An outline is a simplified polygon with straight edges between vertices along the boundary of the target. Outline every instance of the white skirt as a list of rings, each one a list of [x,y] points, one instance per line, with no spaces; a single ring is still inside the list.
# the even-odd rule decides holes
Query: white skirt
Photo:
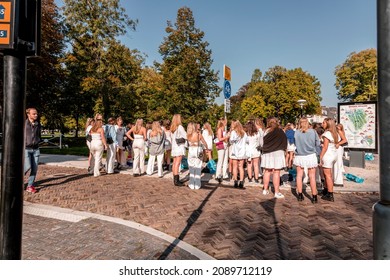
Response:
[[[270,153],[262,154],[261,159],[261,167],[268,169],[281,169],[285,167],[286,167],[285,157],[285,153],[283,150],[279,150]]]
[[[314,152],[314,154],[312,154],[304,156],[300,155],[296,155],[294,158],[294,165],[299,166],[303,168],[314,168],[318,166],[317,156]]]
[[[287,146],[287,151],[290,152],[295,152],[296,148],[295,144],[292,144],[288,143]]]

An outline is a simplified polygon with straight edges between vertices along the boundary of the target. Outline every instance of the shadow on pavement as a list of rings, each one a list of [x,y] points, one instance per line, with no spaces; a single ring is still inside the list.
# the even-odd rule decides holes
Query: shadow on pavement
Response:
[[[61,185],[66,183],[78,180],[91,176],[92,175],[86,174],[79,175],[63,174],[62,176],[58,176],[38,181],[36,183],[38,186],[38,190],[44,189],[50,187]],[[47,183],[53,181],[62,180],[60,179],[65,179],[65,180],[58,182],[46,184]]]
[[[180,234],[166,249],[158,258],[158,260],[166,260],[169,255],[175,248],[180,241],[183,240],[193,225],[195,223],[202,213],[202,210],[214,193],[218,188],[219,187],[216,187],[212,189],[212,190],[206,197],[196,210],[194,211],[193,212],[187,220],[187,224],[186,226]]]

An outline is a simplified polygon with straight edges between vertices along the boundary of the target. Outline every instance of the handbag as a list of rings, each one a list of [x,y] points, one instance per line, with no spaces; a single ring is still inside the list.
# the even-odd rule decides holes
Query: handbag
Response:
[[[86,140],[89,142],[93,141],[92,140],[92,135],[88,133],[86,136]]]
[[[216,143],[216,146],[217,150],[221,150],[224,149],[224,142],[222,141],[220,141]]]
[[[109,144],[109,145],[114,143],[113,139],[111,138],[113,137],[108,136],[106,140],[107,144]]]
[[[198,146],[197,155],[200,160],[203,161],[204,154],[203,153],[203,149],[200,142],[200,137],[198,132]]]
[[[185,143],[186,141],[186,139],[184,138],[177,138],[175,139],[177,144],[180,145]]]

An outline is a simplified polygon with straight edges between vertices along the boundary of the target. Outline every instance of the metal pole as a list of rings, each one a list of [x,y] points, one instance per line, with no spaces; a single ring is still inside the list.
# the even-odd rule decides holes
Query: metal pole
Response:
[[[0,213],[0,259],[7,260],[14,260],[21,259],[22,227],[23,210],[24,148],[25,96],[26,74],[26,56],[22,54],[14,53],[9,52],[4,54],[4,90],[3,113],[3,150],[1,172]]]
[[[390,259],[390,171],[390,153],[382,152],[380,148],[388,146],[390,142],[390,104],[388,101],[390,97],[390,8],[390,0],[377,0],[377,24],[378,46],[378,95],[379,129],[379,141],[380,169],[380,200],[373,207],[373,239],[374,259]]]

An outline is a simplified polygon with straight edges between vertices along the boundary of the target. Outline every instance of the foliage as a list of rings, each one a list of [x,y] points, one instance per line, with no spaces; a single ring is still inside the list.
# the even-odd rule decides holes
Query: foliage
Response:
[[[336,81],[335,86],[338,91],[337,95],[340,100],[353,102],[370,101],[377,99],[377,53],[375,49],[367,49],[358,53],[354,52],[351,53],[343,64],[337,66],[335,70]]]
[[[289,70],[280,66],[271,67],[263,76],[261,71],[257,69],[254,71],[251,82],[240,89],[239,93],[234,100],[234,109],[233,116],[244,121],[254,117],[266,118],[270,116],[275,116],[281,119],[282,123],[293,122],[300,116],[300,107],[296,100],[303,99],[307,101],[304,112],[306,114],[311,114],[318,113],[320,109],[320,82],[313,76],[299,68]]]
[[[185,121],[194,121],[203,122],[206,116],[198,113],[207,111],[213,103],[219,93],[220,89],[217,85],[218,77],[212,68],[211,50],[208,49],[208,42],[203,40],[204,32],[195,27],[195,22],[192,11],[188,7],[183,7],[178,10],[176,21],[174,25],[169,21],[166,29],[167,35],[158,49],[163,59],[163,63],[156,65],[162,77],[162,82],[161,91],[155,95],[158,101],[158,106],[150,109],[156,110],[160,107],[164,108],[163,114],[167,116],[172,116],[173,114],[180,113]]]
[[[126,111],[123,100],[127,100],[132,91],[129,84],[137,77],[142,60],[136,51],[131,51],[116,40],[118,36],[123,35],[130,29],[135,30],[137,22],[129,18],[125,13],[124,8],[120,7],[119,0],[64,0],[65,4],[64,13],[66,17],[67,36],[72,48],[64,61],[67,67],[69,79],[67,90],[68,96],[76,106],[72,111],[75,118],[83,112],[91,112],[91,110],[102,113],[106,119],[115,113],[122,113]]]

